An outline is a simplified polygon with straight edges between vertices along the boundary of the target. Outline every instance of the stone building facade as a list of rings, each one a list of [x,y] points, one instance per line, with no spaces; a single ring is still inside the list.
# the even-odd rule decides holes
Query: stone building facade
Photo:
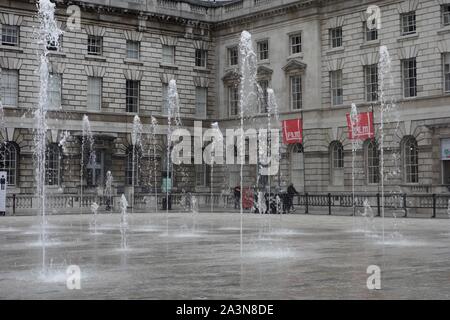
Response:
[[[450,184],[450,160],[445,160],[444,154],[450,144],[450,0],[387,0],[369,1],[347,0],[245,0],[217,2],[190,0],[101,0],[71,1],[57,0],[57,20],[64,31],[60,47],[50,52],[52,94],[52,104],[48,116],[48,144],[54,148],[49,154],[48,191],[56,193],[78,194],[82,183],[86,193],[102,193],[107,171],[111,171],[117,192],[125,192],[129,189],[132,158],[130,152],[133,117],[138,114],[144,126],[144,140],[137,167],[138,192],[145,193],[160,187],[162,174],[165,169],[167,119],[165,108],[167,85],[172,78],[176,80],[181,104],[180,113],[183,127],[191,128],[195,121],[201,121],[205,130],[217,121],[221,129],[239,127],[240,120],[235,108],[238,97],[239,68],[236,49],[242,29],[251,32],[258,61],[257,79],[262,87],[273,87],[279,109],[279,121],[272,121],[271,126],[281,129],[282,120],[303,118],[303,144],[281,145],[280,173],[261,182],[256,165],[245,165],[244,186],[266,183],[284,188],[291,181],[301,192],[340,192],[352,190],[352,177],[359,191],[375,192],[380,189],[380,129],[378,62],[380,46],[387,46],[391,57],[393,85],[388,94],[397,102],[394,110],[387,112],[388,123],[384,125],[384,163],[387,188],[409,193],[426,192],[447,192]],[[39,90],[37,48],[33,35],[37,26],[35,1],[16,0],[0,4],[0,22],[2,29],[0,56],[4,118],[2,160],[10,175],[9,193],[34,193],[33,150],[33,109],[36,105]],[[240,182],[240,165],[216,165],[211,179],[209,166],[203,165],[174,166],[174,186],[177,191],[210,192],[212,179],[214,192],[230,189]],[[374,109],[375,139],[362,142],[353,159],[351,142],[347,136],[346,114],[350,112],[351,103],[355,103],[361,113]],[[80,182],[82,121],[84,114],[88,115],[95,140],[96,162],[83,166],[84,179]],[[375,4],[380,10],[381,29],[367,29],[367,7]],[[261,111],[246,121],[246,126],[267,127],[267,114],[262,106]],[[67,25],[74,7],[81,9],[81,27],[75,31]],[[159,122],[155,132],[151,126],[152,116]],[[66,135],[67,141],[62,149],[58,144]]]

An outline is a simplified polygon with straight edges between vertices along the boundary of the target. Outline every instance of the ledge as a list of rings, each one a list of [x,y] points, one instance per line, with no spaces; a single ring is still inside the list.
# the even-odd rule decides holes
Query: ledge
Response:
[[[98,61],[106,62],[107,58],[103,56],[99,56],[86,54],[85,56],[85,60]]]
[[[334,54],[341,53],[345,51],[345,47],[344,46],[340,46],[342,47],[333,48],[326,51],[326,54],[329,55]]]
[[[377,40],[367,41],[364,43],[360,45],[360,49],[375,47],[381,46],[380,45],[380,41],[378,38]]]
[[[67,55],[63,52],[53,51],[49,51],[48,55],[49,57],[53,56],[56,57],[60,57],[65,58],[66,56]]]
[[[174,69],[178,69],[178,66],[174,64],[170,64],[162,62],[159,63],[160,67],[165,68]]]
[[[210,70],[206,67],[195,67],[192,69],[196,72],[203,73],[210,73]]]
[[[270,65],[270,61],[269,59],[265,59],[263,60],[258,60],[257,63],[259,65]]]
[[[412,34],[401,36],[398,38],[397,37],[397,42],[412,40],[417,39],[419,37],[419,33],[416,33]]]
[[[304,55],[304,54],[302,51],[301,53],[293,54],[288,56],[287,59],[287,60],[294,59],[303,59]]]
[[[136,65],[143,66],[144,64],[141,60],[135,59],[125,58],[124,61],[125,64]]]
[[[23,53],[24,51],[23,49],[18,46],[14,46],[0,45],[0,51],[6,51],[19,53]]]

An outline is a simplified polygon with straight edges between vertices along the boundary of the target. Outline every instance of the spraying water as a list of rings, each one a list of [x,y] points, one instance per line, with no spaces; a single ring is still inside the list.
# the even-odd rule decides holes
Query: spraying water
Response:
[[[120,202],[121,214],[120,226],[121,238],[121,249],[126,250],[128,247],[127,241],[128,223],[128,216],[127,211],[128,203],[126,198],[124,194],[122,194]]]
[[[135,115],[133,122],[132,139],[132,194],[131,198],[132,206],[132,213],[134,212],[135,196],[135,182],[136,176],[135,172],[136,170],[135,166],[136,166],[137,155],[136,153],[138,149],[141,150],[142,146],[142,135],[143,127],[141,123],[140,119],[138,115]]]
[[[94,140],[89,119],[87,115],[84,115],[82,122],[82,133],[81,152],[80,175],[80,214],[82,213],[83,203],[83,189],[84,163],[84,156],[86,141],[88,144],[89,151],[88,156],[88,163],[95,163],[96,159],[95,160],[94,144]]]
[[[216,147],[218,146],[222,146],[222,135],[220,134],[220,130],[219,126],[217,122],[215,122],[211,124],[212,128],[218,134],[213,138],[212,143],[212,151],[213,149],[212,156],[210,170],[211,174],[210,175],[210,208],[212,213],[214,210],[214,193],[213,195],[214,189],[213,190],[214,182],[214,164],[216,160]]]
[[[93,202],[91,206],[91,211],[93,215],[92,228],[94,236],[96,233],[97,235],[97,215],[99,207],[99,205],[95,202]]]
[[[241,190],[240,209],[240,213],[241,217],[240,222],[240,251],[242,256],[242,244],[243,236],[242,232],[243,218],[243,207],[242,198],[244,193],[243,180],[243,167],[245,160],[244,122],[245,117],[256,113],[258,104],[258,97],[257,90],[255,90],[257,82],[256,80],[257,68],[257,56],[253,49],[251,34],[246,31],[242,31],[239,46],[239,63],[241,77],[240,88],[240,99],[239,103],[240,109],[240,135],[238,143],[240,166],[240,186]]]
[[[107,204],[106,209],[111,211],[112,214],[112,190],[113,176],[111,172],[112,171],[107,171],[106,177],[105,188],[105,194],[107,198]]]
[[[151,119],[151,133],[152,137],[153,157],[153,162],[154,166],[153,169],[154,185],[155,205],[155,214],[158,210],[158,201],[157,180],[157,172],[156,151],[156,135],[158,124],[158,122],[156,118],[152,116]],[[151,159],[150,156],[149,159]]]
[[[39,0],[37,7],[38,12],[37,17],[40,23],[38,37],[39,71],[39,80],[40,84],[38,105],[34,113],[35,126],[34,145],[35,176],[36,184],[36,193],[38,200],[38,213],[41,217],[41,229],[42,257],[42,271],[46,272],[45,255],[46,229],[45,178],[46,171],[45,168],[46,159],[47,123],[46,117],[48,105],[48,92],[49,62],[47,56],[49,52],[47,48],[48,42],[53,42],[58,48],[59,44],[59,37],[63,32],[59,29],[54,15],[55,11],[55,4],[48,0]]]

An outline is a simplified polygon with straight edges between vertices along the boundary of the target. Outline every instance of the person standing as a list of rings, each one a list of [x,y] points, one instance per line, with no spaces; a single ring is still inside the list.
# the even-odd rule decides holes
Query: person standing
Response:
[[[292,183],[288,186],[287,193],[287,212],[289,213],[291,210],[292,208],[292,212],[295,212],[295,207],[294,209],[293,201],[294,195],[298,195],[299,194]]]

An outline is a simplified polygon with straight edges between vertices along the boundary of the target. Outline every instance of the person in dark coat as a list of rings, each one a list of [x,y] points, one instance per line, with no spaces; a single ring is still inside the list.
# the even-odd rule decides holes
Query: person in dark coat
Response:
[[[299,194],[292,183],[288,186],[287,193],[287,212],[291,211],[289,210],[295,211],[294,204],[293,206],[293,201],[294,195],[298,195]]]
[[[235,187],[233,191],[234,191],[234,196],[235,200],[234,205],[235,203],[234,207],[235,209],[239,209],[240,207],[241,189],[240,186],[239,185]]]

